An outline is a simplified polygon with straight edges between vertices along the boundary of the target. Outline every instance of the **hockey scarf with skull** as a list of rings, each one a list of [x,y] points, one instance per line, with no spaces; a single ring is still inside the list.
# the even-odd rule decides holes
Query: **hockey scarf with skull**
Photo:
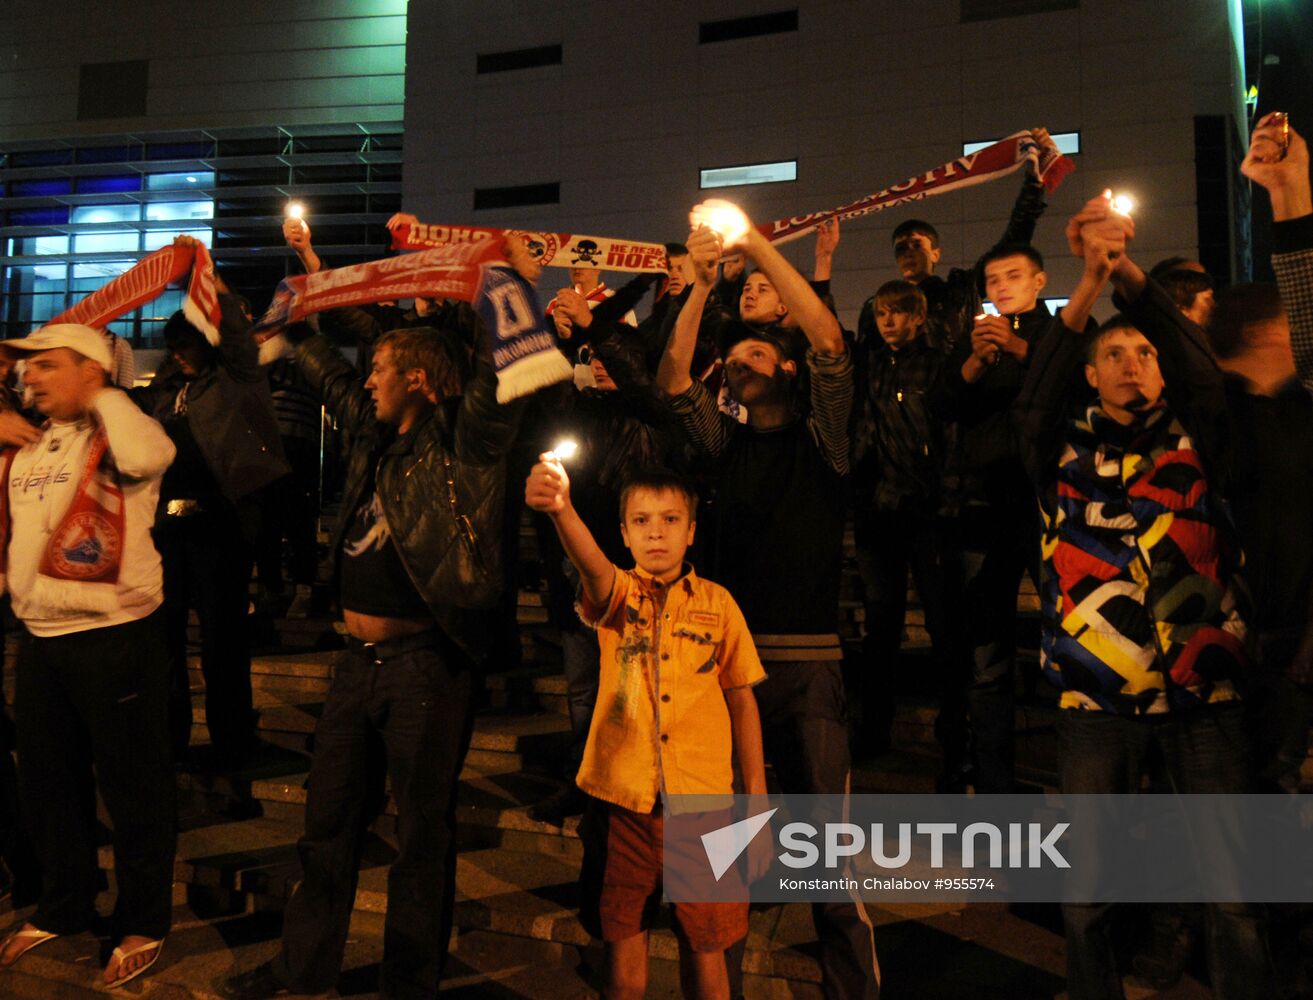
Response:
[[[532,255],[540,265],[568,268],[582,267],[619,272],[665,272],[668,268],[664,244],[573,234],[477,227],[430,225],[415,221],[392,226],[392,248],[402,250],[422,250],[515,234],[524,240]]]

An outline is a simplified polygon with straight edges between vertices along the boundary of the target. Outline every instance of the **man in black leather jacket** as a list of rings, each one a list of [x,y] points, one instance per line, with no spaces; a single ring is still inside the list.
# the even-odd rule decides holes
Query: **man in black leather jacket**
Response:
[[[329,990],[338,978],[355,894],[361,835],[368,822],[367,809],[381,805],[384,774],[376,748],[380,739],[397,813],[398,854],[390,869],[379,995],[392,999],[437,996],[451,928],[455,888],[455,810],[458,776],[471,739],[477,668],[488,646],[486,609],[498,599],[500,587],[500,520],[505,488],[505,455],[517,430],[521,405],[496,403],[496,381],[487,356],[481,350],[467,379],[468,354],[453,331],[411,327],[386,333],[377,343],[367,381],[320,335],[302,342],[295,353],[301,373],[341,426],[347,443],[347,479],[335,545],[335,575],[350,641],[347,655],[339,662],[316,734],[315,755],[308,784],[305,833],[298,844],[304,877],[285,912],[282,951],[275,960],[215,984],[221,997],[254,998]],[[533,274],[535,266],[515,255],[522,274]],[[463,567],[453,575],[451,559]]]

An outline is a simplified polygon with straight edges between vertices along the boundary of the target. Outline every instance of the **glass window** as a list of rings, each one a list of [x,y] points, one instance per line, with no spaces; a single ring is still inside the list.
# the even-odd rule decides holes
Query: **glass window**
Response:
[[[149,230],[144,233],[144,244],[143,248],[147,251],[154,251],[170,244],[179,235],[187,235],[195,238],[209,247],[213,240],[213,232],[209,229],[171,230]]]
[[[1080,132],[1070,132],[1068,133],[1052,133],[1051,137],[1061,152],[1068,155],[1080,154]],[[969,142],[963,145],[963,155],[969,155],[985,148],[999,141],[999,138],[990,140]]]
[[[40,179],[11,181],[9,187],[9,197],[31,197],[52,196],[71,193],[72,189],[72,180],[66,179]]]
[[[147,203],[145,207],[145,218],[149,221],[162,221],[204,219],[212,219],[214,214],[214,201],[189,201],[187,202],[171,202]]]
[[[154,174],[146,175],[146,190],[170,190],[211,187],[214,185],[214,171],[195,171],[193,172]]]
[[[110,193],[139,191],[141,187],[140,175],[104,176],[83,177],[78,179],[77,188],[79,193]]]
[[[707,169],[701,171],[700,187],[704,189],[713,188],[793,181],[797,180],[797,160]]]
[[[68,164],[72,163],[73,157],[72,149],[23,152],[16,152],[9,154],[9,165],[14,168],[47,166]]]
[[[136,221],[140,218],[140,207],[135,204],[120,204],[118,205],[92,205],[78,206],[72,209],[71,222],[82,224]]]
[[[73,237],[73,251],[78,254],[129,251],[135,251],[139,249],[140,234],[135,231],[116,231],[110,232],[80,234]]]
[[[17,238],[10,241],[10,255],[19,256],[65,254],[69,252],[69,238],[65,236],[44,236],[36,237]]]
[[[49,208],[11,210],[8,217],[10,226],[39,226],[61,224],[66,224],[69,220],[69,210],[64,207]]]
[[[4,288],[6,292],[3,318],[7,324],[15,324],[20,328],[9,332],[24,333],[31,327],[45,322],[66,308],[68,281],[68,267],[63,264],[14,266],[5,269]]]

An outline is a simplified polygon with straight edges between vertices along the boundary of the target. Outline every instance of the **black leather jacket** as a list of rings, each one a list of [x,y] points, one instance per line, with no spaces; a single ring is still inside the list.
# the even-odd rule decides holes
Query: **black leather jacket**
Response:
[[[352,512],[356,511],[373,481],[402,562],[439,626],[472,660],[482,660],[488,651],[488,611],[466,605],[460,594],[442,593],[437,584],[438,569],[452,544],[459,544],[459,528],[449,503],[444,457],[449,457],[456,471],[459,512],[476,523],[500,525],[505,501],[507,454],[517,430],[524,400],[505,405],[496,403],[496,378],[486,358],[476,357],[474,372],[461,399],[447,401],[404,436],[375,418],[374,405],[359,373],[320,335],[300,343],[295,356],[306,383],[323,401],[344,432],[347,472],[340,517],[333,543],[335,574],[340,571],[342,540]],[[500,531],[484,531],[476,538],[482,558],[500,574],[502,547]]]

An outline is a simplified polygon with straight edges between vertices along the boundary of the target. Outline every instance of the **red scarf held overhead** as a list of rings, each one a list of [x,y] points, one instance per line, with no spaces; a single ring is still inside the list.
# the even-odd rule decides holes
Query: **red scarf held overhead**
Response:
[[[340,307],[419,297],[456,299],[472,303],[478,292],[485,264],[504,263],[500,240],[482,239],[476,243],[464,243],[419,253],[396,256],[287,278],[280,282],[269,308],[250,330],[258,343],[262,343],[281,329],[319,312]]]
[[[53,608],[108,611],[117,606],[115,589],[121,571],[125,531],[125,503],[119,475],[108,455],[108,441],[103,427],[96,427],[87,458],[72,502],[49,539],[38,567],[37,588],[42,603]],[[9,538],[13,526],[9,506],[9,480],[17,449],[9,448],[4,455],[4,487],[0,492],[0,571],[7,572]]]
[[[72,322],[103,330],[111,322],[159,296],[172,284],[190,274],[183,310],[188,321],[201,330],[212,345],[219,344],[219,326],[221,314],[216,290],[213,261],[207,248],[202,243],[194,246],[170,245],[148,255],[127,271],[49,321],[47,325]]]
[[[909,202],[1002,178],[1029,164],[1050,194],[1075,167],[1071,160],[1052,147],[1039,145],[1030,131],[1021,131],[976,152],[961,157],[845,205],[761,224],[756,227],[771,243],[789,242],[815,230],[819,224],[834,217],[842,221],[868,215]],[[461,227],[419,223],[407,226],[393,228],[393,249],[414,250],[450,245],[514,233],[522,236],[539,263],[545,266],[570,267],[589,266],[603,271],[666,271],[665,255],[655,251],[663,245],[598,237],[582,237],[567,233],[548,233],[485,227]],[[582,255],[578,248],[584,242]]]

